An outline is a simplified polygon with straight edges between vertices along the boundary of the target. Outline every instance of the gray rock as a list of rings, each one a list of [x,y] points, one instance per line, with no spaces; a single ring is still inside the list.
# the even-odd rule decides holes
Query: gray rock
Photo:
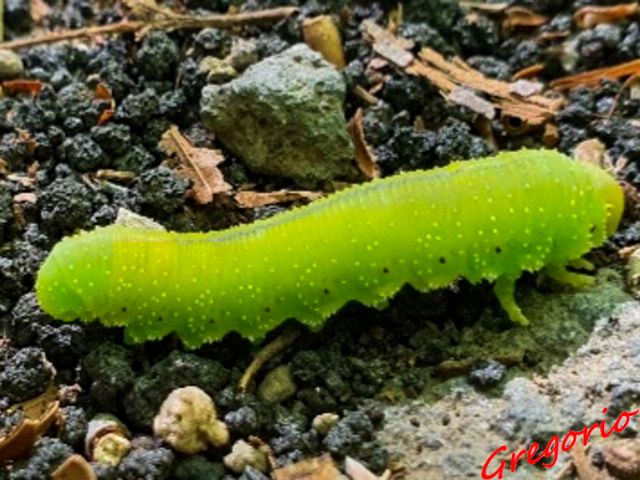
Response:
[[[242,76],[222,86],[211,85],[204,88],[202,94],[201,112],[204,124],[214,132],[226,147],[239,157],[254,171],[292,178],[304,186],[331,179],[356,175],[353,159],[353,146],[347,132],[342,108],[346,87],[341,75],[317,53],[302,43],[249,67]]]
[[[286,400],[296,393],[297,387],[294,382],[290,365],[282,365],[277,367],[268,373],[258,389],[258,395],[261,400],[268,404],[276,404]]]
[[[12,51],[4,49],[0,49],[0,80],[5,80],[15,78],[21,76],[24,70],[24,66],[20,56]]]

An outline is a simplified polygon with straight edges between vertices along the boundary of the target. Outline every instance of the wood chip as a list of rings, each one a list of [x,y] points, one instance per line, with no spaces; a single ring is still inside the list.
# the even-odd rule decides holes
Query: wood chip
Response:
[[[362,28],[365,34],[373,44],[374,51],[383,57],[391,61],[402,68],[409,66],[414,60],[414,56],[408,51],[414,47],[414,42],[401,37],[397,37],[387,30],[379,26],[370,20],[367,20],[362,23]]]
[[[574,21],[579,28],[584,29],[590,29],[599,24],[606,23],[615,23],[629,20],[637,15],[639,10],[639,6],[637,2],[634,3],[626,3],[610,6],[589,6],[583,7],[576,11],[573,16]]]
[[[448,99],[454,103],[466,107],[490,120],[494,119],[496,115],[496,110],[492,103],[484,99],[468,88],[462,87],[455,87],[448,96]]]
[[[322,192],[287,190],[278,190],[280,191],[269,192],[241,191],[234,194],[234,198],[242,208],[254,208],[268,205],[292,202],[300,200],[308,200],[312,201],[323,196]]]
[[[554,116],[563,104],[563,100],[550,98],[539,94],[522,98],[512,93],[510,82],[487,78],[480,72],[471,68],[459,59],[452,61],[448,61],[434,50],[426,48],[421,51],[419,56],[424,62],[415,62],[405,71],[427,78],[447,95],[457,86],[464,86],[484,93],[488,95],[496,109],[500,110],[503,117],[515,117],[530,126],[538,126],[543,124]]]
[[[342,480],[342,476],[329,454],[325,454],[319,457],[298,462],[298,463],[274,470],[273,474],[274,480]]]
[[[232,186],[225,181],[223,175],[217,166],[225,160],[221,151],[217,150],[194,147],[188,139],[180,132],[175,125],[164,133],[159,144],[160,149],[169,155],[175,156],[179,162],[176,172],[192,181],[192,187],[188,194],[192,198],[199,204],[208,204],[212,202],[215,194],[225,193],[231,190]]]
[[[380,178],[380,171],[376,163],[375,158],[371,150],[366,143],[366,141],[362,124],[362,109],[359,108],[355,113],[348,126],[348,130],[354,144],[355,150],[355,157],[356,163],[361,172],[369,179]]]

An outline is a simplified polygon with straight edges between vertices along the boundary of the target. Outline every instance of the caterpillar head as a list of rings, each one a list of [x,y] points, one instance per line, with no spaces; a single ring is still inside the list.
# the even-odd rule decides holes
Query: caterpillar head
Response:
[[[106,280],[106,262],[104,248],[100,246],[100,233],[107,229],[97,229],[91,232],[82,232],[76,235],[65,238],[55,246],[39,270],[36,282],[36,292],[38,300],[42,309],[55,318],[67,321],[71,321],[76,319],[91,320],[95,312],[94,297],[92,293],[103,287]]]

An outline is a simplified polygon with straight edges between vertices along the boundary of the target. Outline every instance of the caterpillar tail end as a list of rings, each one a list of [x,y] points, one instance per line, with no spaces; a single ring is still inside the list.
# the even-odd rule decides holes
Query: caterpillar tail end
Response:
[[[520,326],[525,326],[529,325],[529,321],[523,313],[517,304],[514,297],[516,280],[515,278],[501,277],[496,280],[494,287],[494,291],[503,309],[505,310],[512,322]]]

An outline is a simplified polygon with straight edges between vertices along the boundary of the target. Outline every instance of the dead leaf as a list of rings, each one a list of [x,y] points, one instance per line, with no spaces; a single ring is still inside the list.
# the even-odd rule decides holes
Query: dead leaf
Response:
[[[74,454],[70,456],[51,473],[51,480],[95,480],[97,477],[93,469],[84,457],[78,454]]]
[[[5,94],[12,95],[23,93],[34,97],[40,94],[43,88],[43,83],[39,80],[34,80],[18,79],[16,80],[7,80],[2,82],[2,88]]]
[[[233,187],[225,181],[222,173],[217,166],[225,159],[219,150],[194,147],[186,137],[182,135],[175,125],[164,133],[159,144],[160,149],[169,155],[175,156],[180,163],[175,171],[192,181],[192,187],[188,195],[199,204],[208,204],[213,201],[214,195],[230,191]]]
[[[339,69],[343,69],[346,65],[346,62],[340,33],[332,16],[328,15],[320,15],[315,17],[305,19],[302,25],[303,37],[306,44],[312,49],[318,52],[329,62]]]
[[[0,437],[0,464],[23,457],[28,454],[35,443],[49,428],[59,416],[59,403],[57,399],[57,390],[53,386],[43,394],[33,399],[11,406],[7,411],[9,415],[19,410],[23,411],[24,416],[19,424],[5,435]]]
[[[9,173],[9,169],[8,164],[4,159],[0,158],[0,177],[6,177]]]
[[[639,7],[637,2],[635,3],[627,3],[610,6],[589,6],[583,7],[576,11],[573,16],[574,21],[579,28],[584,29],[590,29],[601,23],[614,23],[628,20],[632,17],[637,15]]]
[[[595,87],[599,85],[602,80],[607,79],[612,79],[616,80],[621,78],[640,74],[640,59],[636,59],[631,61],[608,67],[601,68],[559,78],[550,82],[550,87],[560,90],[569,89],[578,86]]]
[[[581,480],[605,480],[609,477],[604,473],[598,470],[592,463],[587,454],[584,444],[579,441],[577,441],[570,454],[576,473]]]
[[[116,106],[115,100],[113,98],[111,90],[103,83],[100,82],[96,85],[94,93],[94,99],[97,100],[109,102],[109,107],[105,108],[101,113],[97,121],[97,125],[103,125],[109,121],[113,116],[115,112]]]
[[[380,174],[379,168],[375,162],[375,158],[370,149],[367,145],[362,124],[362,109],[359,108],[355,113],[348,126],[348,130],[351,136],[355,149],[355,157],[356,163],[361,172],[369,179],[379,178]]]
[[[358,461],[348,456],[345,459],[345,471],[349,477],[353,480],[380,480],[378,476],[374,474]]]
[[[107,123],[113,116],[116,110],[112,109],[106,109],[101,112],[101,113],[97,121],[97,126],[101,126]]]
[[[455,87],[449,94],[448,99],[454,103],[466,107],[490,120],[495,119],[496,111],[492,103],[479,96],[479,95],[472,90],[464,87]]]
[[[518,71],[512,75],[512,79],[516,81],[522,79],[524,79],[538,76],[540,74],[544,71],[545,65],[541,63],[537,63],[524,68]]]
[[[95,88],[94,94],[94,98],[98,100],[104,100],[108,101],[113,100],[112,91],[103,83],[98,83]]]
[[[536,13],[526,7],[518,6],[512,6],[505,10],[505,15],[506,17],[503,21],[502,26],[505,31],[510,31],[519,28],[535,28],[545,24],[549,21],[548,17]]]
[[[618,439],[609,444],[605,445],[602,450],[603,458],[609,472],[621,479],[635,479],[640,478],[640,441],[637,439]]]
[[[29,0],[29,4],[30,16],[32,20],[36,25],[40,25],[44,19],[50,15],[51,11],[51,7],[43,0]]]
[[[233,196],[241,208],[254,208],[268,205],[291,202],[303,199],[312,201],[322,197],[324,193],[320,192],[283,190],[271,192],[242,191],[238,192]]]
[[[273,471],[274,480],[341,480],[342,476],[337,468],[329,454],[325,454],[319,457],[311,459],[303,460],[292,465],[277,469]]]

